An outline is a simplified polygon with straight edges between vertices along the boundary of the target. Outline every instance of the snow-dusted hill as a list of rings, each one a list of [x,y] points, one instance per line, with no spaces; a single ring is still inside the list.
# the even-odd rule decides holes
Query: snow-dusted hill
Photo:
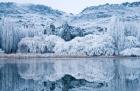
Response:
[[[30,23],[28,22],[34,23],[38,23],[38,25],[45,26],[46,24],[55,23],[60,25],[61,24],[65,21],[69,22],[71,25],[78,26],[84,28],[89,28],[94,25],[97,24],[105,24],[109,22],[111,17],[114,16],[124,17],[123,18],[124,20],[129,21],[139,21],[140,19],[140,2],[135,2],[131,3],[113,4],[106,4],[97,6],[93,6],[85,8],[82,12],[76,15],[73,15],[65,13],[65,12],[53,9],[50,7],[42,5],[26,4],[27,5],[23,4],[9,3],[0,3],[0,15],[1,17],[6,16],[10,16],[19,20],[16,21],[19,23],[23,22],[24,23]]]
[[[82,12],[76,15],[74,15],[68,14],[62,11],[52,9],[52,8],[47,6],[41,5],[27,4],[25,5],[13,3],[0,3],[0,14],[1,18],[4,16],[10,16],[14,18],[17,22],[25,25],[34,24],[39,26],[44,27],[52,23],[56,25],[54,26],[60,26],[65,22],[67,21],[71,25],[80,27],[84,29],[91,30],[91,32],[93,32],[97,30],[100,30],[101,28],[105,28],[105,25],[109,22],[110,22],[112,16],[116,16],[121,17],[126,21],[139,21],[140,19],[140,2],[134,2],[132,3],[113,4],[106,4],[97,6],[93,6],[85,8]],[[100,28],[99,27],[100,25]]]
[[[103,27],[110,22],[112,16],[116,16],[121,17],[126,21],[139,21],[140,19],[140,2],[134,2],[132,3],[113,4],[106,4],[97,6],[93,6],[85,8],[82,12],[72,18],[70,22],[71,22],[71,24],[75,26],[79,26],[83,28],[92,30],[94,29],[92,28],[96,29],[99,27],[97,26]]]
[[[25,24],[29,25],[27,24],[33,24],[44,27],[45,26],[48,24],[52,23],[56,23],[55,25],[61,24],[64,18],[65,20],[65,16],[67,16],[68,15],[64,12],[57,10],[55,10],[50,7],[42,5],[26,4],[27,5],[23,4],[9,3],[0,3],[0,15],[1,19],[3,17],[11,17],[15,19],[17,23],[20,23],[25,25]]]

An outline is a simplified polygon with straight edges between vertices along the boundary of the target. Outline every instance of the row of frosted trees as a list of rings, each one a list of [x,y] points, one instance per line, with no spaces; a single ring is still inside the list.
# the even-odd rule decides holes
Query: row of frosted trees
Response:
[[[23,38],[28,37],[41,36],[45,34],[46,35],[57,35],[65,39],[66,39],[70,36],[72,35],[72,34],[68,36],[68,33],[69,35],[71,31],[68,30],[71,30],[67,24],[65,24],[61,27],[63,28],[62,31],[59,31],[59,29],[56,29],[54,25],[52,24],[49,25],[48,23],[44,29],[43,27],[34,25],[29,23],[29,24],[22,25],[20,24],[14,23],[17,22],[13,19],[9,17],[3,17],[1,22],[0,23],[0,49],[4,50],[7,53],[13,53],[17,52],[18,46],[19,41]],[[66,27],[63,27],[64,26]]]
[[[62,37],[65,41],[70,40],[75,37],[80,35],[81,36],[82,34],[79,28],[74,28],[70,26],[66,23],[65,24],[61,26],[62,31],[61,32],[58,28],[57,30],[53,24],[48,25],[47,24],[45,28],[42,27],[29,24],[23,25],[15,23],[16,21],[13,19],[9,17],[4,17],[1,22],[0,25],[0,49],[1,47],[3,51],[4,50],[7,53],[12,53],[17,51],[18,44],[21,39],[25,37],[31,37],[38,36],[42,36],[43,34],[48,35],[56,35]],[[75,32],[72,32],[72,30],[75,30]]]
[[[40,30],[43,30],[37,27],[28,27],[22,26],[19,24],[15,23],[15,21],[9,17],[6,18],[3,18],[0,24],[0,48],[3,50],[7,53],[9,53],[16,52],[17,50],[18,43],[22,38],[27,37],[32,37],[36,35],[40,35],[44,32]]]
[[[32,28],[28,27],[29,28],[16,24],[18,23],[14,23],[15,21],[13,19],[9,18],[3,18],[1,23],[0,26],[0,48],[6,52],[6,53],[10,53],[15,52],[17,51],[17,47],[19,42],[22,38],[27,37],[39,36],[43,34],[49,34],[46,32],[50,31],[46,29],[45,32],[42,28],[34,26]],[[114,40],[114,44],[116,49],[116,55],[118,55],[120,51],[122,51],[124,49],[124,45],[127,36],[132,36],[136,38],[140,41],[140,23],[138,22],[129,22],[124,21],[117,17],[113,17],[110,22],[108,27],[107,28],[107,33],[108,33],[112,36]],[[65,39],[65,37],[69,37],[68,33],[69,34],[71,34],[72,31],[72,33],[75,32],[71,30],[71,33],[69,27],[67,27],[65,26],[63,30],[64,30],[61,35],[62,38]],[[57,33],[55,29],[56,29],[55,26],[51,25],[52,30]],[[74,35],[74,36],[78,36],[79,34],[79,32],[78,31],[78,35]],[[81,32],[80,30],[80,34],[82,34]]]

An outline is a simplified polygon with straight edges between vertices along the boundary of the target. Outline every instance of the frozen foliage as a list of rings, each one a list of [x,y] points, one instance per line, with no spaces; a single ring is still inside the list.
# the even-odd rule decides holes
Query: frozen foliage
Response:
[[[126,49],[119,53],[123,56],[140,56],[140,48],[129,48],[127,49]]]
[[[114,50],[116,51],[115,54],[118,55],[120,51],[125,50],[123,49],[134,47],[138,47],[140,44],[139,40],[140,34],[139,28],[140,24],[139,22],[132,22],[134,23],[130,22],[127,22],[123,21],[123,19],[119,17],[112,17],[112,19],[110,23],[109,22],[109,27],[108,32],[113,38],[114,40],[114,44],[116,49]]]
[[[13,52],[15,52],[17,47],[16,47],[18,36],[17,35],[17,31],[14,26],[13,21],[11,18],[4,18],[1,24],[1,27],[0,30],[1,28],[0,35],[1,44],[0,42],[1,46],[1,47],[4,51],[5,50],[6,53]]]
[[[50,53],[68,55],[78,55],[97,56],[106,55],[104,56],[113,55],[119,55],[124,50],[130,48],[140,48],[140,17],[139,15],[140,11],[139,2],[133,3],[116,4],[108,5],[110,4],[101,5],[93,7],[89,7],[79,14],[74,16],[75,15],[69,15],[63,12],[57,10],[53,10],[52,8],[46,6],[40,5],[19,5],[12,3],[0,3],[0,48],[7,53],[14,53],[18,51],[22,53]],[[5,16],[3,18],[2,16],[4,12]]]
[[[139,32],[140,26],[140,21],[136,22],[135,21],[133,22],[124,22],[124,24],[123,24],[125,27],[124,32],[125,30],[125,36],[132,36],[136,37],[140,42],[140,30]]]
[[[50,24],[50,25],[45,28],[47,29],[44,29],[44,34],[51,35],[52,35],[56,34],[55,25],[54,24]]]
[[[18,47],[18,51],[22,53],[53,53],[57,55],[69,55],[69,56],[73,55],[77,56],[79,55],[96,56],[103,55],[107,56],[110,55],[114,55],[114,47],[113,42],[114,42],[111,36],[107,35],[88,35],[84,37],[77,37],[74,39],[70,41],[66,42],[62,39],[60,37],[53,35],[49,35],[51,36],[35,37],[28,37],[24,38],[19,42]]]
[[[42,35],[44,33],[44,29],[46,26],[52,24],[50,23],[54,23],[57,25],[61,24],[61,22],[64,22],[61,19],[65,13],[57,10],[55,10],[50,7],[49,7],[42,5],[35,5],[31,4],[25,5],[13,3],[0,3],[0,24],[2,21],[2,24],[0,26],[0,48],[2,48],[6,53],[10,53],[17,52],[17,45],[20,40],[25,37],[29,37],[38,36]],[[9,36],[10,35],[12,36]]]
[[[88,35],[84,37],[77,37],[74,39],[68,42],[64,42],[56,45],[54,49],[55,53],[57,54],[61,54],[74,55],[85,54],[89,56],[105,55],[107,56],[108,55],[113,55],[114,53],[114,47],[113,42],[114,42],[112,38],[113,37],[111,37],[108,35]]]
[[[70,26],[66,21],[66,23],[62,25],[58,31],[60,31],[61,29],[60,35],[65,41],[69,41],[78,36],[83,36],[83,32],[85,32],[81,29],[76,27]]]
[[[6,53],[10,53],[15,52],[17,51],[17,47],[18,43],[22,38],[26,37],[30,37],[43,35],[43,29],[39,28],[40,27],[36,27],[33,25],[26,25],[22,26],[15,23],[15,20],[9,17],[5,17],[7,18],[3,18],[0,26],[0,43],[1,41],[0,45],[1,47]]]
[[[127,48],[137,47],[140,46],[140,43],[136,37],[132,36],[129,36],[125,38],[125,42],[124,46],[125,50]]]
[[[24,38],[19,42],[18,47],[18,51],[22,53],[52,53],[53,51],[53,49],[57,43],[64,42],[64,40],[59,37],[58,37],[54,35],[46,36],[45,35],[41,37],[34,36],[36,37],[28,37]]]
[[[124,49],[125,36],[124,31],[125,33],[124,28],[123,22],[121,22],[119,18],[115,17],[112,17],[112,19],[109,26],[110,26],[109,31],[110,35],[112,36],[115,42],[114,43],[116,50],[115,48],[116,54],[117,55],[119,54],[119,50],[120,52],[123,48]]]

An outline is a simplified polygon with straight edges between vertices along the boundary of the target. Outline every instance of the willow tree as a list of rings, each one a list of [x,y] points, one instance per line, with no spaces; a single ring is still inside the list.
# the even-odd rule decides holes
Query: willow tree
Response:
[[[120,18],[116,17],[112,17],[111,21],[109,25],[110,29],[109,27],[109,31],[114,40],[114,44],[116,49],[115,48],[116,54],[117,55],[118,55],[120,51],[124,49],[125,37],[125,28],[123,20],[122,22]]]
[[[1,28],[0,27],[1,31],[0,29],[1,33],[0,32],[1,36],[1,48],[7,53],[15,52],[17,47],[16,48],[17,43],[16,43],[18,35],[17,37],[16,33],[17,35],[17,32],[15,28],[14,21],[10,18],[9,17],[7,18],[2,19],[2,22],[0,26]]]

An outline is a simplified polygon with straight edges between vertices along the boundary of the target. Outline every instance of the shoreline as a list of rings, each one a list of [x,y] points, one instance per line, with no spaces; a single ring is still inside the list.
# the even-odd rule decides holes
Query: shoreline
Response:
[[[81,55],[83,54],[79,55],[81,54],[77,55],[58,55],[51,53],[41,54],[27,53],[28,54],[22,53],[10,54],[0,53],[0,59],[7,58],[18,59],[22,59],[37,58],[47,58],[51,59],[55,58],[53,59],[61,58],[59,59],[68,58],[92,58],[90,59],[95,58],[140,58],[140,56],[93,56]]]

